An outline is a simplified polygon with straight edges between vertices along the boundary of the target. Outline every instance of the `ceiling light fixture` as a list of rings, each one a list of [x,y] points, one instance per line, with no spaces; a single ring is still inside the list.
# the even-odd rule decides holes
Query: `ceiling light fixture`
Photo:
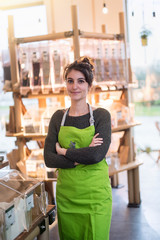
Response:
[[[108,13],[108,9],[105,2],[104,4],[103,2],[103,9],[102,10],[103,14],[107,14]]]

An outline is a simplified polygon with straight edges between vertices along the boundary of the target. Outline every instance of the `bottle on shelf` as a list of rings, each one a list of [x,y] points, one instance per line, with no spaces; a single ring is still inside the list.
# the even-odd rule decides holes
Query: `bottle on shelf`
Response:
[[[74,61],[74,56],[72,44],[74,44],[71,41],[71,39],[66,39],[64,40],[59,40],[59,47],[60,51],[61,59],[62,73],[63,71],[63,69],[70,63]]]
[[[2,50],[2,55],[0,56],[2,61],[3,73],[3,80],[4,84],[3,89],[5,91],[10,91],[12,89],[11,76],[10,58],[9,51],[8,49],[4,49],[6,50]]]
[[[107,81],[107,82],[112,80],[111,73],[111,61],[110,50],[110,46],[109,41],[104,41],[103,44],[103,54],[104,70],[104,82]]]
[[[42,93],[44,94],[48,94],[52,88],[51,83],[50,65],[50,55],[48,51],[43,51],[42,54],[41,64],[42,72]]]
[[[125,82],[126,77],[125,74],[126,71],[125,66],[125,57],[124,48],[124,44],[121,40],[118,45],[118,58],[119,72],[118,76],[121,83]]]
[[[39,54],[37,52],[33,52],[32,57],[32,83],[31,88],[32,94],[38,94],[40,92],[41,88],[41,73],[40,64],[40,60],[37,55]]]
[[[54,74],[54,86],[55,88],[61,86],[62,82],[61,73],[61,60],[60,55],[58,51],[54,49],[53,54],[53,58]]]
[[[116,47],[116,43],[114,42],[111,46],[111,64],[112,62],[111,67],[111,74],[113,83],[117,84],[116,83],[118,78],[118,61]]]
[[[95,57],[93,59],[95,66],[95,79],[97,83],[102,82],[103,82],[104,78],[103,66],[102,55],[102,45],[101,41],[98,41],[98,43],[95,39],[94,43],[95,55],[94,55]]]
[[[20,92],[22,95],[26,95],[30,90],[30,72],[29,61],[27,52],[22,52],[22,55],[20,59]]]
[[[42,117],[45,110],[46,109],[40,108],[36,108],[38,107],[35,106],[31,107],[27,110],[22,119],[23,130],[25,135],[30,134],[28,135],[33,134],[42,134]]]

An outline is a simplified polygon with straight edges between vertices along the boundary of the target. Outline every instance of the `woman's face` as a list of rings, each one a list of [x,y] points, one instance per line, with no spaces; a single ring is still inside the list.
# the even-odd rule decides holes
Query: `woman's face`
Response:
[[[77,101],[82,99],[86,99],[87,93],[88,95],[89,86],[85,79],[85,77],[83,73],[74,69],[70,71],[67,76],[66,85],[68,94],[71,98],[71,100],[75,100]]]

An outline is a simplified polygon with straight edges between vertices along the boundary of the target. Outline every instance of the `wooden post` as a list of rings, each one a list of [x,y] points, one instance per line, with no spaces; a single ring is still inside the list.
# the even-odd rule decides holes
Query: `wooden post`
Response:
[[[94,94],[95,104],[99,103],[99,94],[97,93]]]
[[[79,35],[78,20],[78,16],[77,7],[78,6],[74,5],[72,7],[71,5],[72,19],[73,37],[73,44],[74,54],[74,58],[75,60],[79,58],[80,56],[80,44],[79,37],[80,39]]]
[[[134,178],[134,192],[135,200],[135,204],[140,204],[141,200],[140,197],[140,193],[139,178],[139,169],[137,166],[137,168],[133,170]]]
[[[102,24],[102,33],[107,34],[107,25],[106,24]]]
[[[119,24],[120,29],[120,33],[123,34],[125,33],[125,29],[124,18],[124,14],[125,13],[121,12],[119,14],[119,20],[120,26]]]
[[[116,175],[115,173],[112,177],[112,182],[111,180],[112,187],[116,187],[114,188],[118,187],[119,183],[119,177],[118,172]],[[102,33],[106,34],[107,32],[107,27],[104,23],[102,26]],[[95,103],[99,102],[99,94],[96,94],[95,97]]]
[[[44,108],[45,109],[47,104],[46,103],[46,99],[44,98],[39,98],[38,100],[39,108]]]
[[[16,44],[14,40],[15,39],[14,32],[13,16],[8,16],[8,40],[9,46],[10,58],[11,70],[11,74],[12,88],[15,83],[19,82],[19,81],[18,64],[16,52]]]
[[[12,88],[13,89],[14,84],[18,84],[19,82],[19,75],[18,66],[18,62],[16,54],[16,45],[14,39],[14,29],[13,20],[13,16],[8,16],[8,40],[9,44],[10,58],[11,74]],[[15,109],[16,127],[16,132],[20,132],[21,130],[21,101],[18,95],[14,93],[13,96],[15,105]]]
[[[133,206],[133,208],[136,204],[140,204],[140,197],[139,178],[139,169],[138,167],[135,169],[130,170],[126,173],[128,173],[128,191],[129,205],[127,206]],[[122,11],[120,14],[119,12],[120,31],[121,34],[124,34],[125,38],[125,51],[126,65],[127,77],[129,81],[128,80],[129,83],[132,82],[132,76],[130,63],[130,59],[128,55],[128,45],[127,41],[128,37],[128,33],[127,28],[125,24],[124,14]],[[135,161],[134,150],[134,133],[132,128],[130,128],[125,134],[125,145],[126,145],[130,146],[129,153],[128,162],[130,162]],[[130,100],[131,102],[131,95],[128,88],[128,90],[126,94],[125,92],[125,96],[127,100],[126,102],[128,107]]]
[[[64,107],[65,109],[65,97],[66,96],[62,95],[57,97],[57,101],[61,103],[61,107]]]
[[[127,170],[128,180],[128,195],[129,205],[135,204],[134,203],[134,192],[133,177],[133,170],[129,170],[128,172]]]
[[[120,12],[119,15],[120,30],[120,34],[125,34],[125,50],[126,66],[127,74],[128,82],[131,83],[132,83],[132,74],[130,61],[130,57],[128,53],[129,50],[128,47],[129,49],[128,44],[128,34],[127,27],[125,27],[125,23],[124,14],[123,12]]]
[[[96,21],[95,8],[95,0],[92,0],[92,16],[93,28],[93,32],[96,32]]]
[[[16,49],[17,47],[15,41],[14,31],[13,16],[8,16],[8,37],[10,56],[11,75],[12,86],[12,90],[14,85],[19,83],[19,76],[18,63],[18,59],[16,53]],[[21,132],[22,127],[21,120],[22,108],[20,95],[16,93],[13,93],[14,104],[15,108],[15,116],[16,132]],[[18,147],[19,155],[19,159],[23,160],[25,156],[24,145],[26,144],[21,140],[23,139],[17,139],[16,143]]]

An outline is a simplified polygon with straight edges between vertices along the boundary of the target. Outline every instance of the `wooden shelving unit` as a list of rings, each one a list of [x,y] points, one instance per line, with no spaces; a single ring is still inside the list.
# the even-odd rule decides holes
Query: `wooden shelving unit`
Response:
[[[76,59],[80,57],[80,38],[89,38],[102,39],[115,40],[124,39],[124,32],[117,34],[93,33],[88,33],[80,31],[78,25],[77,9],[76,6],[72,6],[72,31],[67,32],[50,34],[41,36],[22,38],[15,38],[14,33],[14,29],[13,20],[12,16],[9,16],[9,26],[8,31],[10,55],[11,66],[11,70],[12,86],[19,82],[19,76],[17,56],[17,46],[21,43],[26,43],[38,41],[54,40],[66,38],[72,38],[73,42],[74,58]],[[125,145],[129,146],[129,150],[128,163],[119,167],[120,168],[109,173],[114,179],[114,184],[117,185],[118,183],[118,173],[123,171],[127,171],[128,175],[128,185],[129,193],[128,191],[129,205],[132,206],[140,204],[139,172],[139,166],[143,163],[135,159],[134,148],[134,143],[133,128],[141,123],[133,123],[131,124],[122,125],[112,129],[112,133],[121,131],[125,131]],[[46,99],[51,97],[56,96],[63,99],[66,93],[64,87],[58,92],[54,93],[33,95],[29,92],[27,96],[21,96],[19,92],[13,90],[13,94],[15,111],[15,117],[16,133],[7,133],[6,135],[9,137],[17,137],[16,143],[18,147],[19,159],[25,159],[25,142],[31,140],[44,141],[46,135],[38,134],[25,134],[21,132],[22,126],[21,120],[21,116],[23,108],[21,98],[37,98],[40,106],[46,106]],[[123,98],[120,100],[128,107],[130,100],[128,84],[125,83],[118,83],[108,82],[108,84],[104,86],[98,85],[92,87],[91,94],[95,94],[95,99],[98,99],[98,94],[103,92],[110,91],[122,91]],[[120,22],[121,29],[124,29],[124,19],[121,13]],[[128,62],[128,57],[126,53],[126,63],[127,69],[129,69]],[[131,79],[127,79],[127,83],[132,84]],[[130,76],[128,73],[128,78]]]
[[[6,136],[9,137],[25,138],[28,138],[33,140],[41,138],[43,139],[48,135],[46,134],[25,134],[22,132],[16,133],[12,133],[6,132]],[[121,125],[115,128],[112,128],[112,133],[120,131],[124,131],[131,128],[132,127],[134,127],[139,125],[142,123],[139,123],[135,122],[135,123],[123,125]]]
[[[142,160],[136,160],[127,164],[122,164],[116,169],[112,170],[109,172],[109,176],[112,176],[118,173],[125,171],[127,171],[135,169],[144,163],[143,162]]]

